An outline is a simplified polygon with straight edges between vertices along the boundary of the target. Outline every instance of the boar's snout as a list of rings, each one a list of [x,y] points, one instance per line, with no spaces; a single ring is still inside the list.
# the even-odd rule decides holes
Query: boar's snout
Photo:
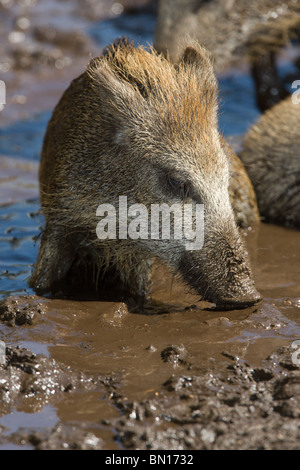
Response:
[[[247,293],[247,295],[235,298],[227,298],[219,299],[216,301],[216,305],[217,309],[222,310],[230,310],[241,309],[250,307],[254,305],[262,300],[262,297],[260,293],[255,289],[253,289],[251,293]]]
[[[179,272],[185,281],[201,295],[202,299],[216,304],[216,308],[224,310],[246,308],[252,306],[262,300],[260,293],[256,290],[247,255],[242,243],[236,232],[236,238],[230,243],[225,239],[220,239],[210,238],[204,245],[203,249],[199,251],[186,251],[181,258],[178,268]]]

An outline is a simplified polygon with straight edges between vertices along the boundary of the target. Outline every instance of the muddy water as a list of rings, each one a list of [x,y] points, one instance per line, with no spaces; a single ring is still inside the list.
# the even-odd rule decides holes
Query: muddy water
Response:
[[[252,368],[261,367],[267,357],[280,347],[289,348],[292,341],[300,338],[300,232],[263,223],[243,233],[251,258],[257,287],[264,297],[261,304],[250,309],[221,312],[202,302],[163,266],[155,267],[152,299],[143,312],[133,312],[124,302],[78,301],[37,297],[26,284],[38,251],[38,237],[44,220],[39,213],[38,183],[37,179],[39,154],[45,128],[55,101],[69,80],[80,71],[86,59],[85,50],[74,62],[74,52],[61,47],[62,54],[48,50],[47,74],[38,60],[21,71],[8,59],[19,56],[7,47],[7,62],[12,64],[9,73],[14,82],[3,116],[0,134],[0,294],[1,339],[8,348],[6,367],[0,379],[0,448],[69,448],[75,441],[77,448],[142,448],[146,429],[136,430],[135,423],[150,429],[158,427],[164,437],[152,437],[154,448],[188,448],[213,443],[206,437],[221,431],[200,429],[201,441],[193,440],[191,430],[189,446],[176,432],[176,423],[182,425],[181,416],[189,416],[185,403],[198,393],[196,389],[178,403],[166,393],[173,387],[175,395],[185,385],[163,387],[169,380],[195,383],[202,378],[206,383],[224,373],[224,358],[233,358],[236,364],[250,364]],[[56,10],[56,2],[38,2],[39,8],[18,12],[16,4],[6,14],[8,18],[29,17],[32,26],[46,26],[42,19],[52,5],[57,14],[63,31],[68,34],[76,24],[85,34],[87,47],[94,51],[96,43],[100,49],[116,37],[125,34],[144,42],[151,41],[155,20],[153,13],[146,11],[120,16],[113,2],[105,2],[96,22],[70,8],[69,1],[65,9]],[[241,69],[220,77],[221,96],[223,101],[220,125],[226,136],[235,136],[234,142],[238,147],[239,139],[259,114],[255,106],[252,83],[246,71]],[[28,86],[28,78],[33,67],[38,73]],[[55,62],[66,50],[70,60]],[[292,437],[288,433],[280,440],[287,446]],[[270,422],[270,429],[281,428],[282,422]],[[128,441],[128,429],[137,441]],[[217,446],[226,448],[231,446],[223,441]],[[245,384],[239,385],[238,395],[245,389]],[[210,395],[217,396],[217,384]],[[170,430],[177,435],[170,441]],[[155,415],[154,409],[161,409],[160,415]],[[291,349],[285,361],[291,360]],[[33,94],[34,81],[38,94]],[[196,407],[194,401],[188,410]]]

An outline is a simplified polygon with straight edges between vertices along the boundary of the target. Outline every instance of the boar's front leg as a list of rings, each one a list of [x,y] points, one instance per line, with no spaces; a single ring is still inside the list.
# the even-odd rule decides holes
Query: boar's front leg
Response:
[[[75,258],[75,251],[70,243],[66,243],[66,237],[64,233],[57,228],[53,229],[49,229],[47,225],[42,236],[40,249],[34,272],[28,284],[38,293],[41,294],[51,291],[54,285],[56,284],[64,278],[69,270]]]

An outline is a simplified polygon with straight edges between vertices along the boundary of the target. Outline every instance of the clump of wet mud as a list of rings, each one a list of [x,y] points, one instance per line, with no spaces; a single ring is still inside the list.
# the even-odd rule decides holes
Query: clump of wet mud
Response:
[[[32,297],[32,301],[30,303],[26,302],[27,298],[21,296],[19,297],[12,297],[4,298],[0,303],[0,320],[10,326],[21,325],[27,324],[28,325],[32,325],[37,316],[44,314],[42,303],[40,303],[38,297]]]
[[[50,429],[46,429],[42,431],[32,431],[34,432],[21,431],[12,436],[16,443],[23,442],[27,443],[37,450],[99,450],[103,449],[103,441],[92,432],[88,428],[84,423],[73,423],[65,424],[59,423],[59,424]]]
[[[58,400],[62,394],[72,391],[86,391],[97,390],[103,393],[105,379],[93,379],[80,372],[76,373],[72,372],[71,368],[41,354],[35,354],[26,348],[14,347],[7,347],[5,353],[5,360],[0,367],[0,394],[1,398],[0,403],[0,414],[6,413],[13,407],[18,407],[33,411],[36,411],[50,402],[54,400]]]
[[[173,375],[162,384],[161,390],[157,397],[150,400],[127,402],[117,399],[116,404],[125,416],[116,423],[120,441],[126,449],[183,449],[297,449],[299,445],[300,431],[300,370],[291,361],[291,348],[281,348],[265,360],[261,367],[254,367],[224,351],[223,355],[227,359],[227,363],[202,375]]]
[[[90,377],[80,372],[74,373],[71,368],[41,354],[34,354],[28,348],[12,347],[6,347],[4,360],[0,366],[0,416],[10,413],[14,410],[24,410],[28,413],[38,412],[47,405],[54,404],[66,399],[66,395],[77,395],[82,396],[85,392],[93,393],[100,398],[115,388],[114,381],[111,377]],[[0,426],[0,445],[10,441],[15,444],[31,446],[37,449],[80,449],[85,450],[102,448],[102,440],[91,431],[91,423],[78,422],[58,423],[54,426],[46,426],[40,430],[21,428],[17,431],[5,436],[5,427]]]

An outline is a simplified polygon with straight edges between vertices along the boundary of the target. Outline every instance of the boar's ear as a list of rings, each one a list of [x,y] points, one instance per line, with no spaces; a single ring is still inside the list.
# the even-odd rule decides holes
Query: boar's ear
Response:
[[[191,46],[189,46],[185,48],[181,61],[181,62],[187,65],[202,65],[203,59],[204,54],[201,54],[200,51]]]
[[[218,108],[218,84],[209,52],[195,41],[191,41],[190,44],[185,47],[181,60],[178,65],[179,74],[182,69],[186,73],[187,79],[192,90],[197,90],[196,95],[200,103],[205,103],[214,124],[217,124]]]
[[[104,100],[105,104],[113,103],[115,107],[122,109],[124,106],[124,111],[128,106],[128,101],[136,100],[136,96],[135,91],[129,83],[121,79],[108,64],[97,59],[93,59],[88,66],[87,72],[92,82],[92,86],[97,88],[97,91]]]
[[[180,61],[179,64],[180,65],[187,69],[189,68],[199,75],[199,79],[207,81],[207,85],[217,90],[217,82],[214,70],[212,57],[208,50],[194,41],[191,41],[191,44],[186,46]]]
[[[139,104],[142,99],[141,95],[127,82],[119,77],[108,64],[99,61],[95,64],[91,63],[86,71],[92,81],[92,86],[95,91],[96,96],[100,99],[101,103],[103,127],[108,132],[110,141],[117,144],[128,144],[128,123],[132,121],[132,112],[141,110]]]
[[[208,50],[203,46],[202,46],[197,42],[193,40],[186,40],[186,44],[183,48],[183,53],[181,59],[181,63],[188,65],[196,66],[201,67],[213,69],[212,61],[213,61],[212,57]]]

